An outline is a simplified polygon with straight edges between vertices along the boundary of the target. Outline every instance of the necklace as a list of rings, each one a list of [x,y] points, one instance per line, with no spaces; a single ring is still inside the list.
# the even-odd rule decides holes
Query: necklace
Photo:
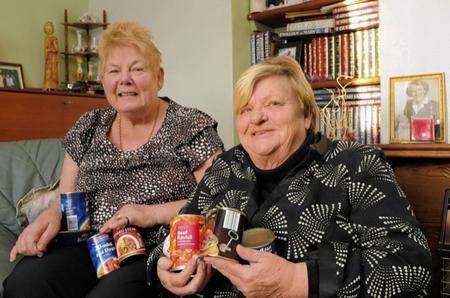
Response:
[[[153,135],[159,115],[159,109],[160,104],[158,99],[156,102],[156,113],[152,126],[151,131],[147,139],[146,143],[150,140]],[[118,119],[118,123],[119,141],[119,148],[122,152],[123,151],[122,138],[122,131],[121,118],[119,112],[117,115]]]

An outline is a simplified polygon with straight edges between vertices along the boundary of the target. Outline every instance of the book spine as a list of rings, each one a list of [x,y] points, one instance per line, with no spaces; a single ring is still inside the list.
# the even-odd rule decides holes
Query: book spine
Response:
[[[350,24],[346,25],[338,26],[335,27],[335,32],[345,31],[349,30],[364,29],[370,28],[376,26],[378,26],[379,22],[378,18],[374,20],[371,20],[358,23]]]
[[[378,7],[378,1],[368,1],[370,2],[362,3],[358,3],[340,7],[333,9],[333,15],[347,12],[354,11],[371,7]]]
[[[379,29],[377,28],[375,28],[375,75],[378,76],[379,76],[379,56],[380,58],[379,51],[380,51],[379,46]]]
[[[336,35],[335,37],[335,41],[334,45],[335,53],[334,58],[335,56],[335,68],[334,77],[337,78],[339,77],[340,73],[340,38],[341,35]]]
[[[345,25],[359,23],[374,20],[378,20],[378,13],[374,13],[370,14],[352,17],[340,19],[335,21],[335,27]]]
[[[372,7],[370,7],[368,8],[355,10],[342,13],[340,13],[333,15],[333,18],[336,20],[354,17],[364,15],[370,14],[378,12],[378,7],[376,6]]]
[[[317,78],[320,80],[324,79],[323,78],[323,63],[324,65],[323,56],[322,54],[323,50],[322,37],[317,37],[317,56],[318,60],[317,71]]]
[[[269,31],[265,31],[264,33],[263,31],[264,50],[264,53],[263,58],[265,59],[269,57],[270,55],[269,35]]]
[[[365,105],[366,120],[365,118],[366,123],[365,128],[366,126],[366,141],[365,139],[366,144],[371,144],[372,142],[372,106],[368,105],[366,107]]]
[[[368,30],[364,30],[362,31],[363,49],[363,55],[362,76],[363,78],[367,78],[370,77],[369,72],[370,64],[369,59],[370,55],[369,40]]]
[[[360,93],[346,93],[346,100],[351,100],[368,99],[375,99],[380,98],[380,93],[378,92],[362,92]]]
[[[341,62],[342,68],[341,66],[342,71],[342,75],[347,76],[349,75],[349,33],[345,33],[343,34],[342,35],[342,58]]]
[[[251,58],[250,56],[252,65],[256,64],[256,37],[255,33],[253,33],[250,38],[250,42],[251,54],[250,52]]]
[[[356,31],[355,34],[355,46],[356,52],[355,50],[356,56],[355,55],[356,61],[356,68],[355,70],[357,79],[358,78],[362,78],[362,71],[363,51],[362,32],[363,31]]]
[[[323,42],[323,59],[324,63],[323,70],[323,79],[326,80],[328,79],[329,75],[328,68],[329,70],[328,64],[329,66],[329,54],[328,47],[329,41],[328,43],[329,36],[322,36]]]
[[[374,77],[377,75],[376,66],[376,61],[377,57],[376,52],[376,28],[373,28],[369,30],[369,52],[370,58],[369,56],[370,65],[369,70],[370,68],[369,75],[370,77]]]
[[[303,54],[303,70],[307,78],[309,78],[308,67],[309,67],[308,58],[308,44],[305,42],[303,45],[303,50],[302,48]]]
[[[334,36],[327,36],[327,40],[328,44],[327,46],[328,50],[328,61],[327,59],[328,65],[328,72],[327,70],[328,75],[327,79],[329,80],[333,80],[334,78],[334,69],[335,63],[334,50]]]
[[[326,19],[322,19],[310,21],[296,22],[287,24],[286,29],[288,31],[304,30],[313,29],[328,28],[332,28],[334,25],[334,20],[333,18],[330,18]]]
[[[313,79],[313,73],[314,69],[313,63],[314,65],[313,56],[313,40],[310,40],[308,44],[308,62],[309,70],[308,68],[309,77],[312,82]]]
[[[280,31],[279,36],[284,38],[289,37],[304,36],[308,35],[327,34],[335,32],[333,28],[321,28],[319,29],[311,29],[301,30],[289,31],[281,32]]]
[[[355,77],[355,67],[356,69],[355,60],[355,32],[350,32],[349,35],[349,76],[354,77]]]
[[[346,88],[347,93],[367,92],[380,92],[380,86],[378,85],[369,85],[367,86],[358,86],[354,87]]]

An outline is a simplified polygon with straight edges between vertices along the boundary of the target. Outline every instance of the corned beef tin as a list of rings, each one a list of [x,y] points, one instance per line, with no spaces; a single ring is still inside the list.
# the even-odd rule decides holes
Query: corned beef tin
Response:
[[[202,228],[205,222],[204,217],[200,215],[182,214],[173,218],[170,223],[170,245],[169,249],[170,257],[173,263],[171,271],[176,271],[183,270],[191,258],[196,255],[199,255],[202,241]]]
[[[116,250],[119,262],[122,263],[126,259],[133,256],[145,254],[145,246],[142,237],[137,228],[132,226],[127,227],[113,230],[113,236]]]
[[[107,234],[96,234],[88,239],[87,243],[91,259],[99,279],[105,275],[119,268],[119,263],[117,259],[116,251],[112,238]]]
[[[61,231],[85,231],[90,230],[90,220],[86,201],[84,192],[73,192],[71,193],[62,193],[60,197],[60,202],[62,214],[62,223]]]
[[[271,230],[264,228],[253,228],[244,231],[241,244],[246,247],[252,248],[257,250],[271,253],[276,254],[276,250],[275,241],[276,238],[274,234]]]

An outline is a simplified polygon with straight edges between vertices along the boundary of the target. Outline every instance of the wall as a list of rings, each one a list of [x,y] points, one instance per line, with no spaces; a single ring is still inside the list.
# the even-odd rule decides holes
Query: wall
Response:
[[[159,1],[135,0],[122,1],[116,0],[90,0],[90,11],[97,15],[102,9],[106,9],[109,21],[113,22],[122,19],[129,19],[138,21],[150,29],[163,56],[163,66],[165,70],[165,86],[159,95],[167,95],[181,104],[196,107],[206,112],[215,118],[219,123],[219,133],[228,149],[234,145],[234,129],[232,109],[233,70],[232,49],[231,1],[218,0],[192,0],[188,1],[170,0]]]
[[[0,35],[0,61],[14,63],[22,64],[25,82],[26,87],[42,88],[43,82],[44,54],[44,37],[43,26],[45,22],[50,20],[54,23],[55,31],[55,36],[58,37],[60,50],[64,48],[63,40],[64,28],[60,23],[64,21],[64,9],[68,9],[69,16],[78,17],[88,10],[88,0],[41,0],[37,1],[21,0],[13,1],[1,1],[0,14],[0,28],[2,28]],[[63,78],[63,68],[61,67],[63,63],[61,58],[60,63],[60,77]]]
[[[379,0],[380,20],[380,66],[382,93],[382,129],[381,133],[382,143],[389,143],[389,77],[395,76],[427,73],[446,72],[446,86],[447,108],[446,112],[447,132],[447,140],[450,140],[450,99],[448,95],[450,88],[450,40],[448,30],[450,26],[450,0],[435,0],[431,1],[417,0],[398,1],[388,0]]]

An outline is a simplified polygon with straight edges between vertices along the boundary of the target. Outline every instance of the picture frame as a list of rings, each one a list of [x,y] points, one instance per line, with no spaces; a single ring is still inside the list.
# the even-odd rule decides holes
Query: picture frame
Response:
[[[446,142],[446,120],[445,113],[446,109],[445,88],[445,82],[444,73],[432,73],[428,74],[422,74],[390,77],[389,81],[390,93],[389,91],[390,119],[390,143],[416,143],[416,140],[411,140],[411,118],[418,117],[432,118],[434,122],[434,141],[428,141],[433,142],[442,143]]]
[[[277,52],[277,56],[281,56],[284,55],[289,56],[296,60],[300,65],[302,59],[301,55],[302,51],[301,52],[302,46],[302,42],[300,41],[296,41],[298,42],[292,42],[282,43],[278,45]]]
[[[25,89],[25,87],[23,74],[22,65],[13,63],[4,62],[0,62],[0,88]]]

